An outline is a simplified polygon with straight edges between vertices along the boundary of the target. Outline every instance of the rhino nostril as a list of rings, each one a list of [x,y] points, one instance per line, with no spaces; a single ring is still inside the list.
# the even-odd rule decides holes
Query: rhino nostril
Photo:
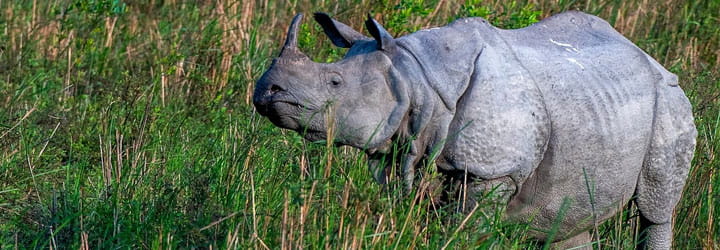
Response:
[[[281,87],[277,85],[273,84],[270,88],[270,90],[272,93],[281,92],[279,91],[283,91],[285,90]]]

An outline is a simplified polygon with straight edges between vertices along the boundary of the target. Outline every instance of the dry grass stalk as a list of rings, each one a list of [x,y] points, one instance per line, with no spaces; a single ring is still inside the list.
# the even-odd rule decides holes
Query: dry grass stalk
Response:
[[[290,249],[290,245],[291,245],[288,241],[288,233],[289,235],[288,226],[288,216],[289,196],[289,192],[288,190],[284,190],[284,194],[283,211],[281,227],[281,249]]]
[[[106,17],[105,20],[105,24],[106,36],[105,45],[103,45],[107,48],[111,47],[113,43],[113,32],[115,28],[118,17],[117,16],[114,16],[110,17]]]

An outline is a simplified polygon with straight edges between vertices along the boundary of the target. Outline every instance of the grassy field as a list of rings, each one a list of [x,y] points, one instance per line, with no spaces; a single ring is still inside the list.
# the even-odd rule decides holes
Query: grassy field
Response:
[[[418,0],[339,1],[123,0],[0,0],[0,249],[25,248],[300,248],[512,248],[545,247],[527,240],[528,226],[503,223],[500,211],[488,207],[460,214],[457,203],[437,208],[426,198],[435,175],[431,167],[423,169],[428,181],[423,180],[414,194],[384,191],[371,180],[364,155],[352,148],[336,148],[307,142],[293,132],[279,130],[255,112],[250,102],[255,81],[277,54],[293,14],[323,11],[360,30],[366,14],[371,13],[396,37],[427,27],[444,25],[459,17],[481,16],[504,28],[519,28],[561,11],[575,9],[601,16],[678,76],[693,105],[699,134],[696,154],[683,197],[675,212],[675,245],[679,249],[720,248],[720,195],[719,159],[715,157],[720,147],[720,1],[635,1],[601,0],[576,1]],[[631,248],[638,242],[637,209],[630,203],[623,212],[595,230],[595,248]],[[316,61],[335,61],[345,52],[333,47],[317,26],[306,17],[299,46]]]

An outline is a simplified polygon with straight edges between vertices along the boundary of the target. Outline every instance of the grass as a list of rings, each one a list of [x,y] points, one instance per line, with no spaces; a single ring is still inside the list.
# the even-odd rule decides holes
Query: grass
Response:
[[[488,203],[464,213],[458,203],[436,208],[424,193],[433,191],[432,165],[422,170],[426,177],[413,194],[403,195],[394,188],[384,191],[372,181],[364,155],[351,148],[337,148],[306,142],[294,133],[278,129],[254,112],[250,102],[254,83],[279,50],[288,23],[296,12],[326,11],[359,30],[368,11],[396,36],[439,25],[464,16],[481,16],[504,28],[523,27],[562,10],[577,9],[601,16],[681,78],[681,85],[692,101],[699,133],[697,151],[683,197],[675,212],[675,248],[720,248],[720,230],[715,219],[720,212],[720,182],[716,153],[720,148],[720,25],[718,1],[666,1],[662,2],[601,0],[575,1],[384,0],[326,1],[202,1],[68,0],[34,1],[0,0],[0,248],[330,248],[542,248],[527,239],[527,225],[514,225],[501,221],[501,210]],[[596,248],[630,248],[638,241],[637,210],[631,203],[615,218],[598,226]],[[345,52],[332,46],[316,25],[306,18],[300,39],[301,49],[317,61],[335,61]]]

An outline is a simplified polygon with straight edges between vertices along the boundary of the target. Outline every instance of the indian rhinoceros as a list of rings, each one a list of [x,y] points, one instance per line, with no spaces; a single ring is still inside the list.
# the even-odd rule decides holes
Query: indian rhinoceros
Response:
[[[315,63],[297,48],[298,27],[303,15],[299,14],[292,20],[283,49],[256,84],[253,100],[256,110],[277,126],[299,132],[310,141],[325,140],[331,123],[336,144],[355,147],[367,152],[373,176],[384,184],[389,166],[380,160],[399,148],[392,143],[405,145],[399,171],[408,185],[412,185],[416,166],[432,161],[445,174],[467,174],[473,182],[494,184],[512,192],[507,198],[506,218],[531,225],[538,230],[534,235],[538,240],[581,245],[590,241],[588,229],[614,215],[631,199],[635,199],[641,215],[641,225],[647,237],[642,244],[652,249],[668,249],[672,242],[672,214],[683,188],[696,144],[696,131],[689,101],[678,84],[678,78],[600,18],[576,10],[552,16],[526,28],[507,30],[494,27],[482,18],[459,19],[444,27],[433,28],[394,38],[370,15],[365,23],[370,38],[321,12],[313,16],[334,45],[349,49],[342,60],[331,63]],[[558,219],[560,224],[558,236],[550,240],[546,234]]]

